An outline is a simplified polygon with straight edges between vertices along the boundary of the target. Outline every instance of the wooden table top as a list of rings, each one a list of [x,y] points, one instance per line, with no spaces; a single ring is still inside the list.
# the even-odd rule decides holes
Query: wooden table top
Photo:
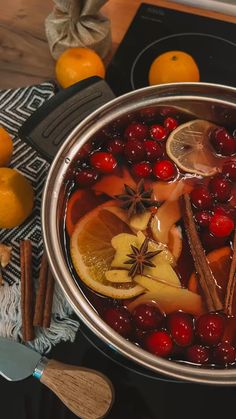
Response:
[[[7,0],[7,2],[1,1],[0,6],[0,89],[19,87],[37,83],[47,80],[54,79],[54,70],[55,62],[50,54],[44,28],[44,20],[53,8],[53,0]],[[102,12],[111,20],[112,36],[112,50],[106,60],[107,63],[111,58],[124,35],[142,0],[109,0],[103,7]],[[236,16],[229,16],[214,12],[201,9],[194,8],[163,0],[149,0],[148,3],[210,17],[231,22],[236,23]]]

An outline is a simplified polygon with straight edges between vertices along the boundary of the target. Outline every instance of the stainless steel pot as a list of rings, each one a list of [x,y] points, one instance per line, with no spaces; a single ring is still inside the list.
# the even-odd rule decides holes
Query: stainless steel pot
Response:
[[[190,117],[208,119],[220,125],[229,126],[236,123],[236,89],[231,87],[202,83],[185,83],[181,84],[171,84],[144,88],[124,95],[110,101],[96,110],[77,125],[67,137],[54,158],[46,182],[42,204],[42,224],[45,247],[53,274],[60,285],[67,299],[79,317],[92,332],[103,342],[126,358],[154,373],[174,379],[185,380],[192,382],[219,385],[236,385],[236,369],[218,369],[200,368],[163,359],[150,354],[144,350],[129,342],[112,330],[99,316],[84,295],[79,286],[73,279],[69,270],[61,237],[61,225],[59,216],[63,199],[64,187],[64,180],[71,162],[85,143],[95,136],[100,130],[114,121],[123,117],[128,114],[136,113],[143,109],[152,108],[176,108],[179,112],[183,112]],[[22,132],[22,137],[30,137],[26,130]],[[31,131],[37,132],[37,123]]]

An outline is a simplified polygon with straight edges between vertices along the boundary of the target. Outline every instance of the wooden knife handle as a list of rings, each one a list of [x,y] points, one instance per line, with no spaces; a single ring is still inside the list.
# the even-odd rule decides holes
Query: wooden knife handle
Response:
[[[113,385],[107,377],[100,373],[94,370],[66,364],[53,360],[49,360],[41,376],[40,381],[54,392],[69,409],[76,415],[82,419],[97,419],[102,418],[109,412],[114,400],[114,392]]]

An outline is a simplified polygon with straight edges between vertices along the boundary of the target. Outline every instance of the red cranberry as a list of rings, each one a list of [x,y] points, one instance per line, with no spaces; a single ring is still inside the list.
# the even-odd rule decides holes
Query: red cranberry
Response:
[[[149,121],[149,122],[154,120],[156,116],[156,114],[157,112],[155,107],[148,107],[150,108],[145,108],[141,110],[140,111],[140,117],[145,121]]]
[[[212,217],[209,224],[209,229],[210,233],[216,237],[228,237],[232,232],[234,228],[234,224],[233,219],[228,216],[222,215],[215,213]]]
[[[91,155],[90,160],[91,165],[95,168],[100,172],[106,174],[110,173],[116,168],[117,164],[117,162],[115,158],[111,153],[103,152],[95,152],[95,153]]]
[[[189,346],[192,342],[193,338],[193,319],[189,314],[181,312],[175,312],[177,313],[172,313],[168,315],[167,320],[167,326],[172,338],[177,345],[185,347],[185,346]]]
[[[167,332],[163,331],[155,331],[150,333],[145,337],[144,344],[145,349],[154,354],[161,357],[168,357],[171,353],[173,347],[173,343],[172,340],[170,336]]]
[[[210,212],[206,211],[200,211],[196,213],[195,214],[195,220],[199,227],[204,228],[208,227],[210,221],[212,216]]]
[[[139,177],[145,178],[151,175],[152,171],[152,167],[150,163],[143,161],[145,162],[136,163],[133,167],[133,171],[136,176]]]
[[[227,156],[233,155],[236,151],[236,143],[235,139],[231,136],[225,128],[218,128],[213,132],[211,137],[211,141],[217,153],[222,155]]]
[[[224,202],[228,201],[231,196],[232,187],[231,186],[231,182],[227,179],[220,175],[218,175],[211,179],[208,186],[210,191],[216,200],[220,202]]]
[[[144,124],[140,123],[135,123],[135,122],[128,125],[128,126],[125,130],[125,131],[124,135],[127,140],[135,140],[142,141],[146,138],[147,138],[149,132],[148,130],[148,126]]]
[[[168,131],[168,132],[172,131],[177,128],[178,124],[179,125],[177,120],[175,118],[171,117],[167,117],[164,121],[164,126]]]
[[[225,237],[216,237],[211,234],[210,233],[210,232],[206,230],[201,233],[201,240],[206,251],[210,251],[218,248],[224,246],[226,239]]]
[[[187,348],[186,353],[186,357],[188,361],[197,364],[206,364],[209,362],[210,356],[210,352],[208,348],[197,344]]]
[[[96,182],[98,178],[98,173],[95,169],[91,168],[84,168],[82,169],[76,173],[75,178],[76,181],[80,187],[86,187]]]
[[[229,208],[225,207],[221,205],[215,205],[212,210],[213,212],[213,214],[224,215],[224,216],[228,216],[230,215],[230,211]]]
[[[221,342],[215,349],[214,347],[213,356],[214,362],[218,365],[224,366],[230,364],[234,363],[236,359],[236,351],[234,347],[228,342]]]
[[[103,315],[103,317],[106,323],[122,336],[127,337],[130,335],[133,329],[132,321],[130,313],[128,311],[121,307],[111,307],[107,309],[106,309]]]
[[[148,140],[143,143],[146,154],[147,159],[150,161],[155,161],[159,159],[162,155],[163,154],[163,150],[162,146],[158,143],[152,140]]]
[[[222,169],[222,173],[226,176],[232,181],[236,181],[236,161],[229,161],[224,164]]]
[[[212,198],[208,190],[205,186],[197,186],[192,190],[190,195],[192,204],[198,209],[210,209],[212,205]]]
[[[138,328],[144,330],[149,330],[158,328],[161,325],[163,317],[159,309],[156,307],[152,305],[145,304],[141,304],[135,308],[132,314],[135,323]]]
[[[224,332],[225,324],[225,319],[221,314],[215,313],[206,313],[201,316],[196,320],[195,329],[196,336],[200,339],[201,343],[202,343],[206,345],[215,345],[219,343]]]
[[[119,138],[114,138],[109,141],[107,145],[107,151],[113,154],[114,155],[118,155],[123,153],[125,144],[123,140]]]
[[[162,160],[158,162],[153,166],[153,172],[156,177],[164,181],[168,181],[174,179],[177,173],[174,163],[168,160]]]
[[[143,160],[145,156],[145,152],[144,147],[142,142],[135,140],[131,140],[126,143],[124,153],[128,161],[133,162],[139,162]]]
[[[155,124],[150,127],[150,135],[152,139],[159,141],[165,141],[167,137],[167,130],[161,125]]]
[[[218,204],[217,204],[213,207],[212,212],[213,210],[213,214],[217,214],[227,216],[233,219],[233,221],[236,217],[236,208],[232,206],[225,204],[226,205],[222,204],[220,205]]]

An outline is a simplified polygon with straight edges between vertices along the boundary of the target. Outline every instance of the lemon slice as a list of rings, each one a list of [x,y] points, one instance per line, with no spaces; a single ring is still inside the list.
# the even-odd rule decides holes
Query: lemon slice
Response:
[[[131,298],[140,294],[144,291],[144,288],[133,281],[128,283],[112,282],[106,279],[105,273],[109,270],[116,251],[111,244],[112,238],[120,233],[131,233],[130,229],[126,223],[105,208],[111,204],[108,202],[97,207],[79,220],[72,234],[70,244],[70,249],[72,261],[74,267],[81,280],[90,288],[103,295],[118,299],[126,299]]]
[[[217,126],[214,124],[205,120],[200,120],[198,119],[182,124],[173,131],[168,138],[166,145],[166,151],[171,160],[173,160],[180,169],[186,172],[197,174],[203,176],[211,176],[218,172],[225,159],[218,157],[214,154],[214,150],[210,142],[210,134]]]

